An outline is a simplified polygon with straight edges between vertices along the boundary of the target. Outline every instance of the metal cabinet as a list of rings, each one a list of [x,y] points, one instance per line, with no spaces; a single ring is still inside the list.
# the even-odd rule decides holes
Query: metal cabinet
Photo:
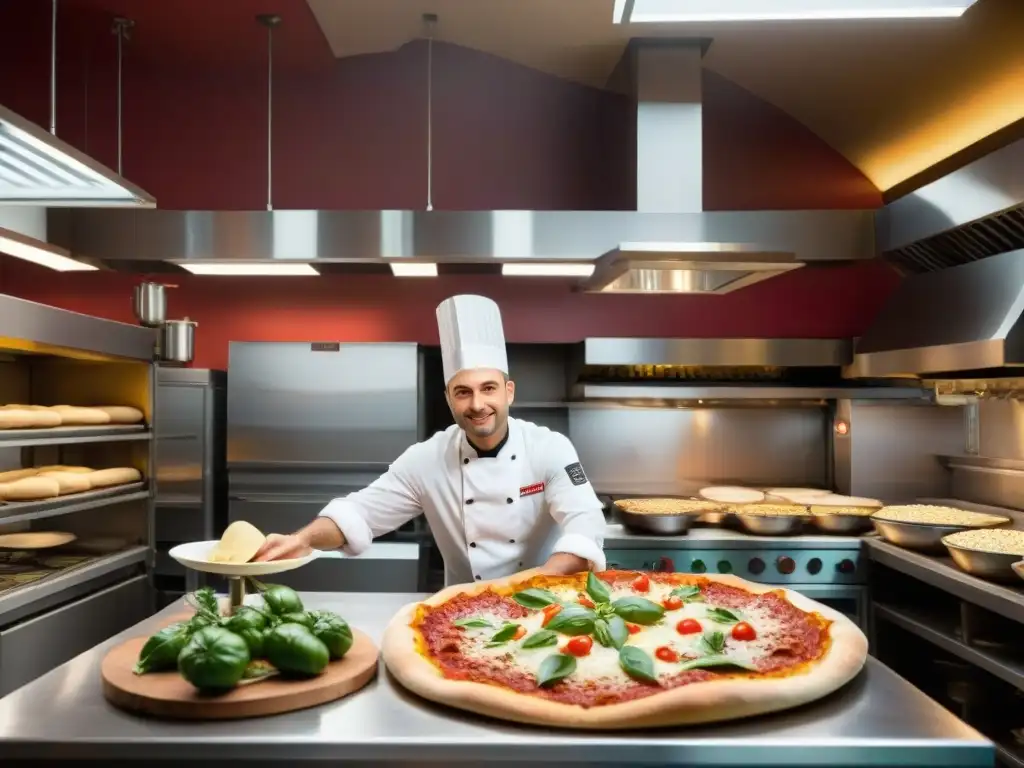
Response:
[[[185,589],[183,569],[165,554],[176,544],[216,538],[222,533],[227,521],[226,437],[226,373],[214,370],[159,367],[157,375],[156,466],[157,488],[155,503],[154,538],[156,543],[155,580],[159,590],[176,595]]]
[[[146,618],[152,610],[147,576],[142,575],[103,590],[37,617],[12,626],[0,632],[0,697],[5,695]]]

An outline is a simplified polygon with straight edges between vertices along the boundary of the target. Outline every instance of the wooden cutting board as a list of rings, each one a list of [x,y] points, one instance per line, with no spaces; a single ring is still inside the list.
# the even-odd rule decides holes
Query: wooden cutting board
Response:
[[[103,695],[114,705],[124,709],[160,718],[192,720],[217,720],[251,718],[283,713],[308,708],[337,700],[357,691],[369,683],[376,676],[379,653],[372,640],[360,631],[353,630],[354,643],[348,653],[340,660],[331,662],[321,675],[310,679],[290,679],[274,676],[262,681],[238,687],[224,694],[214,695],[200,693],[176,671],[135,675],[132,670],[148,637],[134,638],[110,650],[101,664]]]

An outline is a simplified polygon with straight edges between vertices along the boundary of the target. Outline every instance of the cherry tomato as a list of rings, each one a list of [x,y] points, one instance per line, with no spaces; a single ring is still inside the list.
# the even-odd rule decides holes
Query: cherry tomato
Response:
[[[562,610],[562,606],[558,604],[548,604],[543,610],[544,618],[542,622],[542,626],[546,626],[556,614]]]
[[[632,623],[627,623],[627,627],[629,634],[633,635],[638,633],[642,630],[640,626]]]
[[[655,655],[659,660],[671,663],[679,660],[678,652],[667,646],[657,647],[655,651]]]
[[[756,632],[752,626],[745,622],[740,622],[733,626],[731,633],[731,636],[735,639],[741,641],[750,641],[756,638]]]
[[[642,574],[635,579],[632,583],[633,590],[640,592],[647,592],[650,587],[650,582],[649,578],[646,574]]]
[[[679,622],[676,626],[676,631],[680,634],[686,635],[689,634],[695,634],[702,631],[702,626],[696,619],[688,618]]]
[[[564,652],[578,657],[582,657],[589,654],[593,645],[593,641],[589,636],[584,635],[573,638],[567,642],[564,648]]]
[[[683,604],[683,602],[681,598],[677,596],[668,596],[663,602],[663,606],[668,610],[677,610],[681,608]]]
[[[593,609],[596,605],[587,597],[582,595],[578,597],[578,603],[584,607]]]
[[[517,627],[517,628],[513,636],[512,640],[518,640],[525,636],[527,632],[526,628],[521,625]]]

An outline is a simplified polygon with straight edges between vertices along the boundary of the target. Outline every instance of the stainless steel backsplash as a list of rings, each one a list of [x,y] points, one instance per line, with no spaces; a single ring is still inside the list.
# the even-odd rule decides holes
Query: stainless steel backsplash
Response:
[[[627,407],[583,405],[569,408],[569,435],[595,488],[601,493],[689,495],[708,483],[736,483],[802,486],[824,486],[830,484],[827,436],[830,425],[828,410],[822,407],[692,408]]]

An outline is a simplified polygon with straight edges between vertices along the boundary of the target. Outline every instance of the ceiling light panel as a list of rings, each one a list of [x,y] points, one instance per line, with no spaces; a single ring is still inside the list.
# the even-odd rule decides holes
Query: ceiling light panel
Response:
[[[71,258],[68,251],[4,228],[0,228],[0,253],[31,262],[49,269],[62,272],[79,271],[96,271],[97,267]]]
[[[588,277],[594,273],[594,265],[590,263],[507,263],[502,265],[502,275],[507,276],[554,277]]]
[[[438,268],[436,263],[407,263],[391,262],[390,267],[394,276],[399,277],[438,277]]]
[[[115,173],[10,110],[0,106],[0,205],[34,205],[108,207],[155,207],[155,200],[144,191],[130,184]]]
[[[311,264],[297,263],[293,264],[279,263],[178,263],[182,268],[196,275],[213,276],[318,276],[319,272]]]
[[[928,18],[955,18],[961,16],[977,0],[615,0],[613,22],[618,24],[753,21],[785,21]]]

